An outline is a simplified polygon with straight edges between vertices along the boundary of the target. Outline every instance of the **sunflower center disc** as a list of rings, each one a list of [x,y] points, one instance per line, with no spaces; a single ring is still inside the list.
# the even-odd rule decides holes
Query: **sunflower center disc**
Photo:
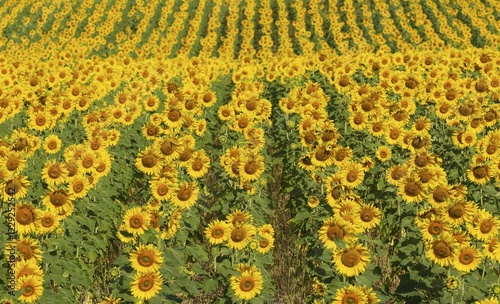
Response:
[[[224,231],[222,229],[218,228],[216,229],[214,229],[212,233],[212,236],[216,238],[219,238],[223,236],[224,235]]]
[[[462,253],[461,255],[460,253],[459,259],[460,263],[464,265],[467,265],[473,262],[473,258],[471,254],[469,253]]]
[[[34,294],[35,293],[35,289],[34,287],[30,285],[27,285],[23,287],[23,296],[28,297]]]
[[[409,196],[414,197],[418,195],[420,191],[420,190],[416,184],[414,183],[408,183],[407,185],[406,183],[404,190],[405,188],[405,193]]]
[[[56,192],[55,194],[51,195],[50,200],[51,203],[55,206],[60,207],[58,206],[63,206],[66,202],[67,198],[66,195],[60,192]]]
[[[450,209],[448,212],[450,216],[451,217],[455,219],[461,218],[465,213],[465,209],[463,205],[462,204],[458,204],[454,206],[450,208]]]
[[[487,172],[486,168],[482,167],[478,167],[473,169],[473,173],[474,177],[479,179],[484,178],[486,177],[487,173]]]
[[[352,182],[356,181],[357,177],[358,177],[356,172],[354,171],[350,171],[347,176],[347,181],[352,183]]]
[[[154,283],[152,279],[150,278],[142,278],[139,283],[138,286],[138,288],[142,291],[147,291],[151,289],[154,285]]]
[[[53,222],[51,218],[50,218],[47,217],[43,219],[42,224],[45,228],[51,227],[53,224]]]
[[[240,242],[244,240],[246,235],[245,230],[241,228],[235,228],[231,234],[231,239],[235,242]]]
[[[254,283],[252,279],[250,278],[246,278],[240,282],[240,289],[245,292],[251,291],[254,287]]]
[[[130,219],[130,223],[131,227],[137,229],[141,227],[142,225],[142,220],[136,216],[135,216]]]
[[[139,262],[140,265],[146,267],[151,266],[153,263],[153,259],[152,259],[148,256],[144,255],[140,257]]]
[[[490,232],[492,228],[491,222],[490,221],[486,221],[481,223],[480,228],[481,233],[486,234]]]
[[[352,249],[342,254],[341,259],[342,264],[348,267],[353,267],[357,265],[359,263],[360,259],[360,254],[357,250],[353,249]]]
[[[439,241],[435,243],[433,247],[434,254],[439,258],[446,258],[450,256],[451,254],[451,250],[449,246],[444,242],[443,241]]]
[[[335,238],[342,239],[343,239],[344,235],[344,233],[343,229],[336,225],[337,226],[330,227],[327,232],[327,235],[330,240],[334,240]]]
[[[361,214],[361,219],[365,222],[370,222],[374,217],[374,215],[372,211],[370,210],[363,210]]]

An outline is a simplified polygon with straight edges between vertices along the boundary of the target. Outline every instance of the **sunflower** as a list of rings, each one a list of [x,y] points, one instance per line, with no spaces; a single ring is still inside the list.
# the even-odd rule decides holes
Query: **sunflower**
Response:
[[[460,225],[469,222],[477,211],[477,207],[472,202],[468,201],[461,200],[453,204],[448,208],[447,213],[447,219],[455,225]]]
[[[150,146],[143,151],[139,153],[135,161],[135,166],[142,172],[149,175],[153,175],[158,174],[161,169],[163,159],[159,153],[154,148],[154,146]]]
[[[163,262],[163,258],[161,253],[154,245],[150,244],[146,245],[141,244],[131,252],[129,259],[133,269],[140,273],[149,272],[156,272],[160,267]]]
[[[452,187],[450,186],[446,183],[439,183],[436,187],[429,189],[427,196],[427,200],[430,204],[432,206],[438,208],[447,208],[449,205],[451,201],[452,197]]]
[[[345,195],[345,196],[341,198],[337,201],[332,204],[333,212],[336,215],[338,215],[345,212],[349,212],[356,213],[360,210],[360,205],[359,207],[358,201],[360,201],[359,197],[352,195]]]
[[[266,224],[260,227],[259,226],[258,232],[259,234],[264,235],[274,236],[274,229],[271,224]]]
[[[318,146],[314,149],[311,152],[311,162],[314,166],[319,167],[326,167],[330,165],[334,162],[333,156],[334,156],[333,150],[331,150],[324,144],[319,146]]]
[[[357,238],[353,235],[355,230],[351,223],[338,218],[333,217],[329,217],[323,221],[323,225],[319,231],[319,238],[327,249],[336,250],[337,248],[336,240],[342,241],[349,244],[354,242]]]
[[[50,192],[45,195],[42,200],[43,204],[50,210],[57,213],[61,218],[65,218],[71,214],[74,208],[73,202],[74,198],[66,190],[49,187]]]
[[[263,129],[254,127],[246,130],[245,130],[244,134],[245,138],[247,141],[247,146],[252,150],[261,151],[265,144],[265,133]]]
[[[450,266],[454,257],[456,249],[458,245],[456,241],[451,234],[447,233],[441,233],[439,238],[435,240],[430,242],[426,242],[426,254],[429,259],[443,267]]]
[[[412,203],[416,203],[420,202],[425,199],[425,194],[426,188],[417,178],[413,177],[405,178],[405,181],[401,183],[398,187],[398,191],[401,196],[405,202]]]
[[[223,221],[217,220],[213,220],[208,226],[205,230],[204,232],[206,237],[211,244],[220,244],[227,240],[229,236],[229,232],[231,228],[231,226],[227,223]]]
[[[79,165],[79,169],[86,173],[91,173],[95,170],[96,162],[96,161],[98,157],[97,153],[92,150],[88,148],[84,148],[81,155],[79,156],[77,164]]]
[[[368,288],[365,286],[361,286],[360,290],[361,289],[364,292],[367,297],[367,304],[375,304],[379,302],[381,301],[377,298],[376,292],[375,294],[375,291],[374,293],[372,288]]]
[[[363,112],[359,111],[354,111],[356,112],[351,112],[349,116],[349,124],[354,130],[359,131],[363,130],[367,127],[369,123],[368,119],[368,115]]]
[[[149,112],[153,112],[157,110],[161,102],[160,101],[158,97],[154,95],[151,95],[149,96],[143,100],[143,105],[145,110]]]
[[[467,229],[474,237],[481,241],[488,241],[498,235],[500,224],[500,220],[493,215],[489,212],[483,209],[478,209],[472,221],[466,223]]]
[[[103,300],[98,303],[99,304],[121,304],[122,298],[116,298],[112,295],[108,296],[110,297],[103,297]]]
[[[163,177],[158,179],[154,179],[150,181],[150,190],[156,200],[160,201],[164,201],[169,199],[172,193],[173,185],[169,179]]]
[[[339,147],[341,146],[334,148],[333,153],[333,161],[336,166],[342,166],[346,163],[350,161],[351,161],[353,153],[352,149],[349,147]]]
[[[385,133],[387,129],[387,125],[382,121],[374,121],[369,124],[368,128],[367,128],[369,133],[373,136],[379,138],[377,137],[382,137]]]
[[[241,179],[250,181],[254,181],[258,179],[264,171],[264,159],[262,155],[252,153],[247,155],[242,158],[239,164],[238,171]]]
[[[314,294],[319,296],[321,297],[327,294],[328,289],[326,284],[320,281],[319,280],[317,277],[314,277],[312,285],[312,287]],[[315,301],[314,303],[316,303]]]
[[[393,145],[395,145],[399,143],[400,138],[402,138],[403,137],[405,132],[401,127],[397,126],[393,126],[389,125],[384,135],[385,135],[385,138],[388,144]]]
[[[261,234],[263,235],[259,235],[257,239],[257,245],[258,245],[256,249],[259,253],[264,254],[268,253],[274,246],[274,237],[268,234]]]
[[[3,194],[2,192],[3,201],[6,202],[12,198],[16,200],[24,198],[27,194],[27,188],[29,187],[30,183],[26,177],[22,176],[14,176],[14,177],[0,184],[0,188],[3,188]]]
[[[458,249],[456,254],[453,259],[453,266],[458,270],[464,273],[476,270],[479,265],[482,259],[480,251],[473,246],[463,246]]]
[[[15,217],[16,221],[16,228],[21,235],[28,234],[35,232],[38,228],[38,221],[41,215],[39,214],[42,212],[30,204],[21,203],[16,205]]]
[[[124,223],[122,222],[118,228],[116,235],[121,242],[124,243],[135,243],[136,241],[135,235],[133,234],[128,232],[127,229],[128,229],[126,223]]]
[[[2,159],[0,156],[0,162],[1,166],[5,168],[9,173],[15,175],[15,174],[19,174],[24,168],[26,164],[26,159],[24,153],[13,151],[9,151]]]
[[[374,228],[378,226],[380,222],[381,213],[380,210],[371,203],[370,204],[366,204],[362,203],[360,208],[358,212],[360,218],[361,228],[365,230]]]
[[[251,223],[253,219],[252,218],[251,214],[247,211],[243,211],[243,210],[238,209],[227,215],[226,220],[227,223],[232,225],[235,226],[241,224],[247,223]]]
[[[49,160],[42,169],[42,178],[49,186],[53,186],[59,184],[64,183],[69,173],[67,169],[60,163],[58,163],[54,160]]]
[[[314,171],[316,168],[316,167],[313,163],[310,155],[305,155],[301,157],[300,157],[298,161],[298,166],[303,170],[310,172]]]
[[[353,161],[345,162],[340,169],[340,173],[339,174],[342,179],[341,184],[349,188],[355,188],[359,186],[363,182],[365,173],[364,169],[362,165]]]
[[[131,292],[134,297],[140,299],[147,300],[152,298],[158,294],[162,288],[163,280],[161,274],[157,272],[139,272],[135,274],[134,280],[131,284]]]
[[[235,249],[241,250],[245,248],[249,241],[254,237],[256,233],[256,229],[253,225],[244,223],[245,224],[240,224],[232,227],[228,239],[228,247]]]
[[[244,271],[238,276],[231,276],[230,279],[231,287],[236,297],[242,300],[249,300],[253,298],[260,293],[263,288],[263,283],[262,274],[258,271],[254,271],[252,272],[248,271]]]
[[[136,236],[142,235],[149,227],[151,218],[149,213],[145,211],[140,207],[135,207],[128,210],[127,211],[123,219],[123,222],[125,229],[127,232]]]
[[[85,175],[77,174],[71,178],[71,180],[69,183],[69,189],[68,193],[75,199],[84,198],[90,189],[90,184],[88,179]]]
[[[43,272],[41,268],[38,264],[31,260],[20,260],[15,262],[15,271],[16,279],[20,279],[19,278],[24,276],[33,275],[37,277],[41,277],[43,276]]]
[[[368,298],[364,290],[359,287],[358,287],[352,285],[343,287],[336,292],[334,300],[331,304],[346,304],[344,303],[360,304],[369,303]]]
[[[405,182],[408,172],[408,167],[405,165],[395,165],[386,170],[386,179],[388,183],[394,186],[398,186]]]
[[[254,123],[253,123],[251,114],[249,113],[240,113],[235,116],[230,122],[229,128],[235,131],[240,133],[244,133],[245,130],[253,128]]]
[[[483,243],[482,254],[483,252],[484,256],[490,259],[495,261],[500,262],[500,238],[497,236],[492,238],[487,242]]]
[[[493,297],[492,297],[479,301],[475,301],[474,304],[498,304],[500,303],[498,299],[499,298]]]
[[[379,147],[376,152],[376,156],[380,161],[385,162],[391,159],[392,155],[392,153],[390,147],[384,145]]]
[[[46,112],[41,112],[35,113],[32,111],[28,110],[28,127],[32,130],[40,131],[41,132],[51,128],[54,126],[56,121]]]
[[[42,296],[43,292],[43,277],[32,275],[26,275],[28,276],[23,276],[18,279],[16,285],[16,289],[22,291],[22,293],[17,300],[27,303],[32,303],[38,300]]]
[[[172,238],[180,227],[180,221],[182,217],[182,208],[175,208],[170,215],[167,223],[160,227],[161,234],[161,238],[165,240]]]
[[[412,126],[412,129],[417,132],[423,132],[423,131],[427,132],[431,129],[432,123],[426,116],[421,116],[416,120]]]
[[[206,150],[199,150],[192,154],[194,155],[193,156],[187,166],[187,173],[193,178],[198,178],[203,177],[206,173],[207,175],[208,170],[210,167],[210,159],[207,155],[205,151]]]
[[[19,254],[19,259],[29,261],[36,263],[40,263],[42,259],[42,252],[40,249],[39,241],[35,239],[28,237],[24,237],[22,236],[16,241],[11,245],[17,246],[17,251]],[[6,246],[6,252],[8,247],[10,246]],[[4,253],[8,256],[7,252]]]
[[[352,190],[340,184],[341,180],[341,178],[338,173],[335,173],[327,178],[326,180],[327,202],[330,206],[334,207],[337,203],[341,201],[344,196],[350,193],[351,193]]]
[[[234,108],[229,105],[222,105],[218,110],[218,116],[220,120],[225,121],[230,121],[235,115]]]
[[[44,210],[43,212],[42,210],[38,219],[37,229],[36,233],[39,234],[45,234],[49,233],[53,231],[57,228],[59,227],[60,223],[58,215],[54,212],[49,210]]]
[[[170,197],[172,204],[178,207],[183,208],[191,208],[196,202],[198,198],[199,193],[199,189],[196,182],[182,182],[180,185],[176,186],[172,189],[172,193]]]
[[[178,142],[173,138],[167,138],[163,140],[157,139],[154,144],[155,149],[153,150],[160,151],[161,153],[162,157],[166,163],[168,163],[178,158],[180,153],[180,150]]]
[[[164,119],[163,121],[168,127],[173,129],[177,129],[181,127],[184,121],[184,119],[183,114],[181,110],[176,108],[171,108],[163,111],[163,115]]]
[[[476,164],[478,165],[474,165],[468,170],[467,175],[470,181],[474,183],[479,185],[483,185],[490,181],[494,171],[488,164]]]
[[[308,206],[312,208],[314,208],[318,207],[320,201],[319,200],[317,196],[312,196],[308,198]]]
[[[101,151],[103,152],[98,152],[98,158],[96,162],[96,165],[92,173],[97,179],[107,176],[111,170],[112,159],[110,155],[105,151]]]
[[[337,249],[334,255],[334,262],[336,270],[340,273],[350,277],[352,276],[356,276],[364,272],[367,265],[370,261],[368,250],[365,246],[358,244],[352,245],[344,249]]]
[[[443,233],[450,233],[451,229],[450,225],[446,221],[443,217],[437,216],[432,216],[427,218],[422,221],[417,223],[417,225],[420,229],[424,240],[431,241],[435,240],[438,237]]]

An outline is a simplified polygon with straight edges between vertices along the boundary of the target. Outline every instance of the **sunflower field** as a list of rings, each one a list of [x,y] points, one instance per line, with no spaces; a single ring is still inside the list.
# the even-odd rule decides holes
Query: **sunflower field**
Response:
[[[109,303],[252,303],[357,303],[500,303],[500,3],[496,0],[299,0],[135,0],[3,0],[0,5],[0,247],[0,303]]]

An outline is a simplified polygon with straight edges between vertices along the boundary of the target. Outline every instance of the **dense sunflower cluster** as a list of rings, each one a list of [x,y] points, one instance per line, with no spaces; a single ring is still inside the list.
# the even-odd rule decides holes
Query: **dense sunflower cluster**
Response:
[[[240,188],[245,190],[250,194],[255,193],[257,189],[256,185],[261,181],[260,178],[265,168],[264,158],[261,152],[265,145],[265,133],[262,127],[265,123],[270,124],[271,105],[270,101],[260,97],[264,88],[261,82],[255,81],[257,70],[255,67],[244,67],[233,73],[233,80],[236,86],[229,103],[219,107],[218,112],[219,119],[226,124],[226,134],[230,130],[240,135],[241,141],[241,145],[227,149],[220,159],[221,164],[225,171],[231,179],[236,179]]]
[[[21,294],[18,299],[23,302],[28,303],[32,303],[38,300],[43,295],[44,272],[41,267],[42,257],[42,253],[38,240],[30,237],[20,237],[19,239],[7,242],[4,252],[5,256],[12,258],[13,256],[15,259],[15,264],[14,269],[16,284],[15,288],[21,292]],[[11,248],[15,248],[17,250],[11,250]]]
[[[334,264],[338,272],[350,276],[356,276],[363,272],[370,260],[367,248],[360,244],[356,244],[358,235],[369,229],[377,227],[381,216],[380,210],[372,204],[363,202],[362,198],[355,193],[355,189],[363,182],[366,170],[370,169],[372,161],[367,158],[357,161],[353,157],[352,150],[337,143],[340,133],[332,120],[328,119],[326,108],[328,97],[317,83],[309,82],[302,88],[293,89],[288,95],[279,102],[280,108],[287,114],[300,114],[300,121],[297,127],[301,143],[306,152],[298,159],[298,166],[314,175],[328,167],[337,167],[337,171],[325,180],[326,196],[327,201],[333,212],[333,216],[325,219],[319,233],[319,237],[325,247],[334,251]],[[345,244],[346,248],[338,248],[337,241]],[[309,205],[315,208],[319,202],[309,202]]]
[[[473,151],[465,176],[469,182],[481,186],[493,180],[498,181],[499,164],[498,147],[499,92],[498,87],[499,58],[494,50],[482,49],[465,52],[447,51],[440,56],[427,52],[412,55],[394,54],[378,57],[368,54],[361,56],[359,61],[325,60],[322,70],[331,72],[330,83],[338,91],[349,112],[348,123],[353,130],[362,132],[376,141],[375,159],[386,166],[385,182],[395,187],[402,202],[418,204],[422,209],[415,221],[421,231],[428,258],[442,266],[451,266],[464,273],[477,269],[484,256],[498,263],[498,247],[499,217],[485,209],[480,200],[470,201],[466,183],[449,184],[441,155],[434,152],[434,146],[445,141],[431,135],[432,128],[439,126],[451,135],[449,140],[457,149]],[[366,248],[355,245],[356,235],[376,226],[380,221],[381,211],[372,204],[363,203],[354,190],[363,184],[365,173],[376,165],[371,155],[366,155],[356,162],[352,148],[336,144],[341,135],[333,122],[326,120],[327,114],[323,109],[328,101],[317,84],[308,81],[304,89],[294,88],[279,104],[285,114],[300,114],[300,121],[297,126],[301,144],[305,152],[298,160],[298,166],[311,174],[317,181],[320,173],[334,166],[334,173],[325,180],[326,200],[335,215],[325,220],[318,234],[326,248],[337,251],[333,262],[339,272],[351,276],[360,274],[369,261]],[[391,161],[394,152],[409,156],[403,163]],[[317,196],[309,198],[309,207],[316,208],[320,201]],[[417,108],[428,107],[427,115],[416,116]],[[354,245],[338,251],[339,242]],[[375,77],[376,82],[359,81],[360,76],[369,79]]]
[[[256,228],[253,222],[253,216],[247,211],[237,210],[226,216],[225,221],[217,220],[212,221],[205,230],[205,236],[209,243],[213,245],[218,245],[222,244],[234,250],[244,250],[255,251],[261,254],[266,254],[270,252],[274,245],[274,228],[269,224],[265,224]],[[232,276],[230,279],[232,289],[236,297],[243,300],[248,300],[253,298],[262,291],[263,281],[262,274],[255,265],[243,264],[239,264],[238,270],[241,276]]]
[[[117,217],[116,237],[131,249],[128,261],[135,272],[126,291],[138,301],[146,301],[158,295],[167,278],[160,273],[165,258],[161,245],[145,244],[141,237],[152,231],[159,236],[158,241],[176,241],[175,236],[196,212],[208,212],[201,195],[224,197],[206,190],[228,187],[210,187],[222,180],[248,197],[261,197],[276,162],[268,159],[270,147],[286,150],[286,155],[297,155],[296,166],[314,180],[321,192],[305,194],[312,214],[327,214],[314,225],[313,232],[326,249],[331,252],[336,273],[354,282],[375,259],[363,237],[376,235],[385,218],[385,203],[398,202],[412,206],[426,257],[436,264],[465,275],[487,266],[500,263],[500,219],[494,206],[483,203],[483,190],[496,191],[500,180],[500,101],[499,8],[491,1],[430,1],[376,0],[363,3],[353,1],[245,1],[129,0],[37,1],[5,1],[0,8],[0,201],[4,204],[13,198],[17,240],[6,242],[5,255],[10,256],[9,248],[16,248],[15,277],[20,302],[43,301],[44,287],[56,287],[43,278],[51,267],[41,267],[46,241],[69,232],[65,225],[77,209],[104,177],[121,175],[120,169],[110,169],[117,161],[112,149],[135,127],[146,145],[131,141],[124,158],[145,186],[142,203],[128,203]],[[269,224],[254,224],[252,213],[231,202],[231,213],[219,213],[195,235],[207,239],[203,246],[224,248],[233,253],[268,258],[274,246],[274,228]],[[246,301],[266,294],[268,273],[252,263],[239,265],[226,286],[235,298]],[[365,286],[347,285],[330,294],[326,283],[315,277],[312,292],[321,297],[329,295],[337,303],[378,303],[377,295]],[[299,139],[289,147],[277,147],[268,139],[272,120],[285,123],[287,139],[295,130]],[[367,199],[368,185],[391,189],[391,198]],[[449,274],[444,286],[452,293],[466,282]],[[349,145],[348,133],[363,136],[356,147]],[[66,125],[82,125],[74,134],[64,134]],[[122,299],[111,295],[100,303],[120,303]],[[500,294],[498,286],[490,286],[491,296]],[[377,181],[369,180],[373,172],[381,172]],[[476,303],[499,303],[493,297]],[[282,110],[271,118],[273,106]],[[209,150],[218,145],[221,153]],[[220,79],[227,79],[219,89]]]

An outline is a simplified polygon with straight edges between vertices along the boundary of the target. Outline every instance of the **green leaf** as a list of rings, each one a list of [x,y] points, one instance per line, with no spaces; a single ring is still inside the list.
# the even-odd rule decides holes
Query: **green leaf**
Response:
[[[85,254],[88,259],[92,262],[93,262],[97,259],[98,255],[95,251],[87,251]]]
[[[203,280],[203,291],[204,289],[205,293],[208,293],[216,289],[218,286],[219,285],[217,281],[213,279]]]
[[[166,252],[165,257],[167,257],[167,259],[173,262],[175,266],[184,266],[185,262],[184,261],[184,257],[182,252],[175,250],[172,248],[166,248],[165,250]]]
[[[203,261],[208,261],[208,255],[206,251],[203,246],[199,245],[195,245],[197,246],[190,246],[186,247],[187,253],[193,256],[198,260]]]

